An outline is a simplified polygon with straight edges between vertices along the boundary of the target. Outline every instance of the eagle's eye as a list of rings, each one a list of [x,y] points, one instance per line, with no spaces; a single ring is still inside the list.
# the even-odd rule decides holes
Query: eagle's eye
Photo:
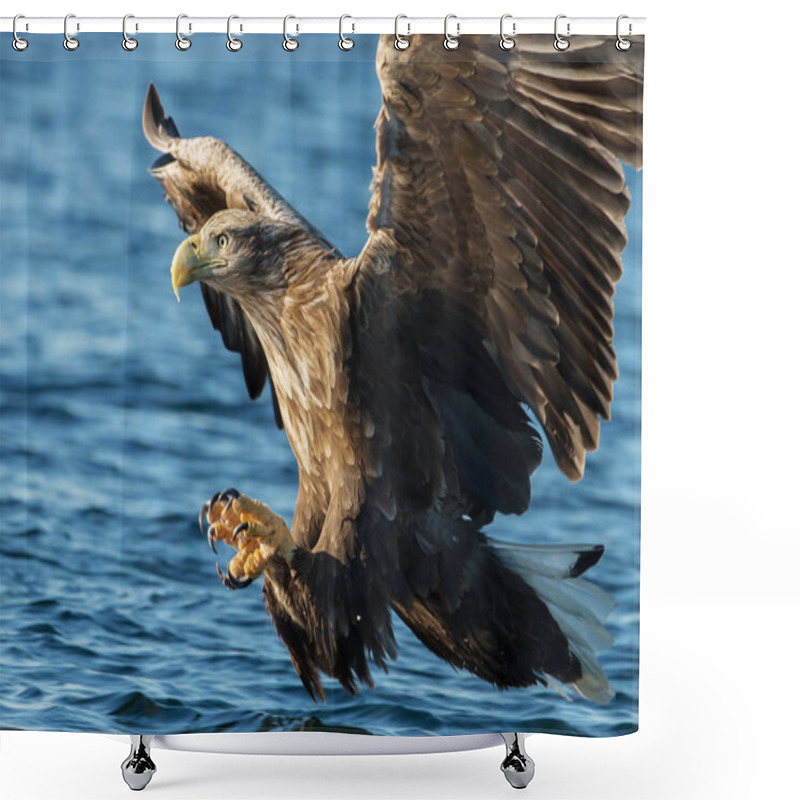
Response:
[[[216,242],[219,249],[222,250],[227,248],[229,244],[229,239],[228,235],[223,233],[217,237]]]

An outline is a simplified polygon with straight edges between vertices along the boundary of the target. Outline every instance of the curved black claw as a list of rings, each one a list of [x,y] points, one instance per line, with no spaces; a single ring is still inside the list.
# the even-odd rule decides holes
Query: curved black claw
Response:
[[[206,532],[205,523],[210,522],[209,515],[213,506],[220,501],[225,501],[224,513],[228,510],[233,500],[241,496],[239,491],[232,487],[229,487],[221,492],[217,492],[209,500],[205,502],[200,511],[198,517],[198,522],[201,533],[206,533],[210,547],[216,553],[215,541],[213,537],[214,528],[213,524]]]
[[[233,496],[231,496],[227,501],[223,509],[222,514],[224,515],[230,509],[231,505],[236,498],[237,497]],[[236,496],[238,496],[238,492],[237,494]]]
[[[203,506],[199,512],[198,521],[201,533],[205,533],[205,528],[204,526],[211,508],[212,504],[212,500],[208,500]]]
[[[230,571],[223,572],[218,563],[216,566],[218,575],[223,585],[230,590],[238,590],[248,587],[253,581],[253,579],[247,578],[243,580],[237,579],[230,574]]]
[[[239,535],[246,531],[249,527],[249,522],[243,522],[235,528],[232,539],[232,542],[235,546]]]
[[[208,543],[215,555],[217,552],[215,545],[215,541],[214,535],[216,531],[215,527],[216,526],[212,524],[208,529],[206,533]]]
[[[220,493],[218,492],[205,502],[200,511],[198,517],[198,521],[201,532],[205,533],[204,523],[208,520],[208,515],[210,510],[220,497]]]

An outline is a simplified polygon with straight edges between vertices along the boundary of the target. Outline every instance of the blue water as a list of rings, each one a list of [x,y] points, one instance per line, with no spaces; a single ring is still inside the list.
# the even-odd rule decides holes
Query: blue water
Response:
[[[182,234],[147,168],[156,155],[141,134],[140,115],[147,84],[153,79],[183,135],[215,135],[228,141],[344,252],[354,256],[362,246],[375,146],[372,126],[381,100],[373,63],[374,41],[359,37],[355,51],[342,54],[331,37],[305,37],[297,54],[287,55],[275,37],[249,37],[237,55],[226,52],[223,37],[197,37],[189,53],[177,53],[171,36],[146,36],[135,53],[123,52],[117,35],[87,35],[77,53],[65,53],[58,36],[33,36],[25,54],[4,46],[0,58],[0,436],[0,727],[21,729],[160,733],[332,729],[410,735],[517,730],[612,736],[637,727],[640,443],[640,248],[641,176],[629,171],[634,203],[628,221],[630,241],[617,299],[616,342],[620,365],[612,422],[603,426],[600,450],[589,456],[584,480],[571,486],[548,457],[533,478],[533,508],[521,518],[498,518],[491,535],[517,542],[602,542],[608,550],[591,574],[619,603],[608,622],[616,643],[600,657],[617,697],[603,709],[538,688],[502,692],[437,660],[397,621],[399,656],[388,675],[376,672],[376,688],[351,699],[334,681],[326,680],[327,705],[309,700],[266,617],[258,586],[235,594],[220,586],[211,552],[197,528],[197,511],[207,497],[229,484],[266,502],[290,520],[296,493],[296,467],[287,440],[273,425],[271,403],[248,401],[237,356],[224,350],[194,286],[174,302],[168,265]]]

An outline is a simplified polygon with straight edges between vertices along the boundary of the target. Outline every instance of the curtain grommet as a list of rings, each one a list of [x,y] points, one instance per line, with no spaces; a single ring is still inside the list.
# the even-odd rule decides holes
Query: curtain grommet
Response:
[[[516,46],[516,40],[513,38],[516,33],[516,23],[512,21],[512,31],[511,35],[505,33],[504,28],[505,21],[512,18],[512,14],[503,14],[500,19],[500,38],[499,45],[500,49],[507,52]]]
[[[182,35],[180,29],[180,23],[182,19],[188,18],[188,14],[179,14],[176,19],[176,40],[175,45],[177,49],[183,52],[187,51],[191,47],[192,43],[190,39]]]
[[[137,39],[127,35],[127,20],[136,18],[131,14],[127,14],[123,17],[122,26],[122,40],[121,45],[126,51],[131,52],[137,48],[139,43]]]
[[[339,18],[339,40],[338,45],[341,50],[346,51],[352,50],[354,48],[355,42],[352,38],[344,36],[343,29],[343,24],[346,19],[352,19],[351,15],[345,14]],[[354,24],[352,24],[352,29],[354,33]]]
[[[290,36],[287,29],[289,20],[297,20],[293,15],[288,15],[284,17],[283,32],[284,40],[282,44],[284,50],[288,52],[293,52],[299,48],[299,39]],[[299,25],[296,24],[296,33],[299,33]]]
[[[410,24],[406,23],[408,28],[406,36],[401,36],[399,32],[399,23],[401,19],[408,19],[406,15],[402,14],[395,17],[395,37],[394,46],[397,51],[404,51],[410,47],[410,42],[407,36],[410,35]]]
[[[226,48],[231,52],[237,52],[243,48],[243,41],[236,37],[232,36],[231,29],[231,21],[240,18],[236,15],[232,15],[228,17],[227,24],[227,37]]]
[[[559,20],[568,18],[565,14],[560,14],[555,17],[554,26],[554,34],[555,38],[553,44],[555,49],[560,52],[566,51],[569,47],[570,43],[568,38],[570,34],[570,23],[567,21],[566,30],[566,36],[561,35],[559,32]]]
[[[26,50],[29,44],[28,40],[19,36],[17,32],[17,23],[19,19],[25,19],[25,15],[19,14],[14,16],[12,24],[12,32],[13,36],[12,47],[19,52]]]
[[[72,52],[78,49],[80,43],[78,39],[70,35],[68,30],[69,20],[76,18],[76,14],[67,14],[64,19],[64,36],[63,47],[68,51]],[[79,26],[77,26],[76,30],[79,30]]]
[[[444,36],[443,45],[446,50],[453,51],[458,49],[460,43],[458,38],[460,31],[460,23],[457,18],[457,14],[449,14],[445,17],[444,24]],[[449,34],[448,24],[451,19],[456,19],[456,35]]]

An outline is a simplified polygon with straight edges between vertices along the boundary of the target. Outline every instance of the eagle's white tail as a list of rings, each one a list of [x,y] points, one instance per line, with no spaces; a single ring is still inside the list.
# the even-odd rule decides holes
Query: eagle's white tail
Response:
[[[610,647],[614,640],[604,626],[605,619],[617,604],[612,596],[580,575],[597,561],[602,553],[602,547],[595,545],[573,545],[559,546],[537,545],[518,545],[490,540],[505,567],[523,578],[546,604],[551,614],[567,638],[571,650],[582,665],[582,678],[566,686],[596,704],[607,704],[615,696],[597,659],[596,652]],[[553,688],[560,688],[551,677]]]

